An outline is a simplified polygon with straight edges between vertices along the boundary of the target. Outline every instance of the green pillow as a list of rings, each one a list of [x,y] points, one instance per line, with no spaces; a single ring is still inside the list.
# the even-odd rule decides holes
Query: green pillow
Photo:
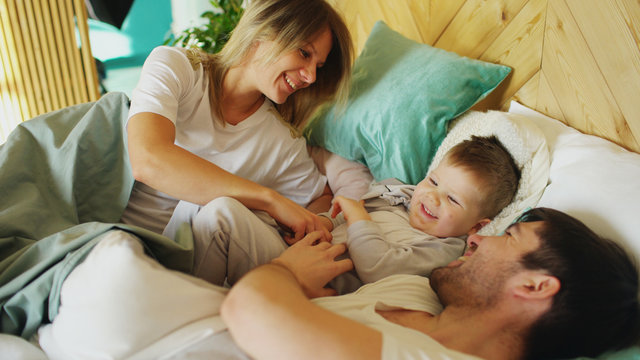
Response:
[[[376,180],[395,178],[405,183],[416,184],[424,178],[435,153],[446,134],[449,121],[463,113],[492,91],[512,71],[509,67],[466,58],[450,52],[413,41],[392,30],[383,21],[377,21],[360,56],[355,61],[349,99],[345,109],[332,103],[319,111],[307,124],[303,132],[309,143],[314,146],[319,146],[350,160],[358,161],[369,168]]]

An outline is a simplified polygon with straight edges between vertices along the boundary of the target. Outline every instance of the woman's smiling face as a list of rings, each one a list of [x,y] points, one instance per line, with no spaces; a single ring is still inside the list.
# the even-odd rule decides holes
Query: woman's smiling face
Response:
[[[410,211],[410,222],[411,226],[430,235],[440,237],[453,237],[465,235],[477,224],[481,222],[489,223],[489,219],[483,219],[480,214],[483,191],[482,185],[476,178],[474,174],[461,167],[448,165],[446,158],[417,185],[411,200]]]
[[[298,49],[281,54],[275,62],[264,65],[261,63],[262,57],[269,52],[274,43],[269,41],[261,42],[255,52],[253,61],[256,61],[255,74],[258,90],[274,102],[280,104],[285,102],[289,95],[302,88],[308,87],[316,81],[316,71],[325,63],[332,46],[332,32],[327,26],[309,41]]]

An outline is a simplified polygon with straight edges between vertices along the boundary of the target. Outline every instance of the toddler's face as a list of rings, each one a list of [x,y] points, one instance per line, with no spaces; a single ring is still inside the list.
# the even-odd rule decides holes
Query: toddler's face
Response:
[[[415,228],[433,236],[442,237],[455,237],[465,235],[479,222],[483,220],[480,216],[480,207],[483,192],[480,183],[473,174],[461,167],[450,166],[445,159],[418,184],[411,200],[410,211],[410,224]]]

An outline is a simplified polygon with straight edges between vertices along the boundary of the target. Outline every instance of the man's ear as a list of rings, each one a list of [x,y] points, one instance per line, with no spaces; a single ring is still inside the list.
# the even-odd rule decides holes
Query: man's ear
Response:
[[[471,235],[476,233],[485,226],[491,222],[491,220],[487,218],[481,220],[472,227],[467,234],[467,235]]]
[[[546,274],[534,271],[524,271],[517,275],[516,276],[516,281],[514,291],[514,295],[529,299],[538,299],[551,298],[559,291],[561,286],[560,282],[556,277]]]

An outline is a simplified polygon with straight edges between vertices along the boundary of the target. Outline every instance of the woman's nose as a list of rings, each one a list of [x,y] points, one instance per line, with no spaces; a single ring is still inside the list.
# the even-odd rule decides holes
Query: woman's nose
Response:
[[[308,84],[313,84],[316,80],[316,68],[314,65],[310,65],[301,69],[301,76],[304,82]]]

